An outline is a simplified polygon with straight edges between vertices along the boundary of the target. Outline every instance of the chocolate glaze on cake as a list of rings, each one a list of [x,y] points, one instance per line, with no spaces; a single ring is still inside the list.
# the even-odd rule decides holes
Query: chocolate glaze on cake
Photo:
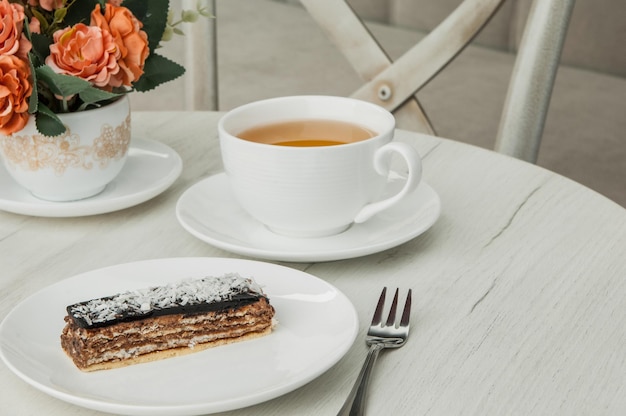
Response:
[[[263,296],[261,288],[252,280],[243,278],[237,274],[228,274],[220,277],[209,277],[195,280],[189,279],[167,285],[125,292],[112,296],[95,299],[67,306],[67,313],[75,320],[77,325],[82,328],[95,328],[149,317],[182,313],[190,314],[236,308],[256,301]]]
[[[195,280],[189,279],[173,284],[127,292],[74,304],[67,307],[66,325],[61,336],[62,347],[80,369],[86,371],[112,368],[184,354],[223,344],[268,334],[272,330],[274,310],[260,288],[253,280],[244,278],[236,274],[228,274],[220,277],[209,277]]]

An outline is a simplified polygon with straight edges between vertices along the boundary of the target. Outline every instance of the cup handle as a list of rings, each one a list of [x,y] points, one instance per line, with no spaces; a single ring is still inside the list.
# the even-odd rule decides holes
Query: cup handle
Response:
[[[378,174],[385,176],[389,173],[389,168],[385,160],[389,160],[385,157],[391,153],[397,153],[404,159],[408,169],[408,178],[403,188],[395,195],[383,200],[368,204],[361,209],[354,219],[354,223],[361,223],[366,221],[378,213],[391,207],[399,202],[408,194],[416,189],[421,179],[422,173],[422,165],[420,156],[415,149],[406,143],[398,142],[390,142],[378,149],[374,155],[374,166]]]

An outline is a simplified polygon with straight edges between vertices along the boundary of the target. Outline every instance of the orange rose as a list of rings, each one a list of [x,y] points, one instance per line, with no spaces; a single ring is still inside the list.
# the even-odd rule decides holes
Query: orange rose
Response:
[[[10,3],[6,0],[0,0],[0,55],[17,55],[25,59],[32,46],[25,36],[22,31],[25,17],[23,5],[14,3]]]
[[[84,79],[99,87],[105,87],[109,85],[113,76],[118,73],[120,69],[117,62],[119,51],[110,33],[102,30],[98,27],[88,26],[80,23],[72,27],[56,31],[53,35],[54,42],[50,47],[50,54],[46,59],[46,64],[58,73],[74,76]]]
[[[111,33],[119,49],[121,56],[117,58],[120,69],[118,73],[112,75],[110,85],[117,87],[124,85],[129,86],[143,75],[143,69],[145,61],[149,54],[148,40],[147,34],[140,29],[144,26],[126,7],[118,7],[111,4],[106,4],[104,15],[102,14],[100,6],[96,6],[91,15],[91,25],[99,27],[104,31]]]
[[[4,55],[0,57],[0,134],[9,135],[22,129],[26,124],[29,118],[28,109],[28,99],[32,93],[32,86],[30,80],[30,68],[29,64],[16,56],[12,55]]]

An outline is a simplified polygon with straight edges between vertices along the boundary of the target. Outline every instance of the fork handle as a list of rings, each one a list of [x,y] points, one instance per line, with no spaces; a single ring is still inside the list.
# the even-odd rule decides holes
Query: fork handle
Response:
[[[366,402],[366,395],[371,373],[380,351],[385,347],[382,343],[375,343],[370,346],[366,359],[353,387],[344,404],[336,416],[363,416]]]

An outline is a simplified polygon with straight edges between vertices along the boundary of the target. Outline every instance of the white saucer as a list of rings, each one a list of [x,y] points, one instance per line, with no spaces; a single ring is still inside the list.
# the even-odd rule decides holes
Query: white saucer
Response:
[[[38,199],[15,182],[1,163],[0,166],[0,210],[26,215],[46,217],[74,217],[100,214],[119,210],[133,206],[146,201],[158,195],[167,189],[178,177],[182,170],[182,160],[176,152],[165,144],[156,141],[134,138],[131,142],[127,162],[118,176],[100,194],[82,200],[67,202],[54,202]]]
[[[176,209],[177,218],[183,227],[194,236],[216,247],[239,254],[264,259],[299,262],[339,260],[367,255],[397,246],[419,235],[432,226],[439,216],[441,207],[439,195],[429,186],[422,182],[414,193],[398,205],[377,215],[365,223],[354,225],[343,233],[329,237],[297,239],[275,234],[250,216],[238,205],[229,187],[227,176],[223,173],[203,179],[189,188],[179,199]],[[390,180],[389,192],[396,192],[402,181]]]

